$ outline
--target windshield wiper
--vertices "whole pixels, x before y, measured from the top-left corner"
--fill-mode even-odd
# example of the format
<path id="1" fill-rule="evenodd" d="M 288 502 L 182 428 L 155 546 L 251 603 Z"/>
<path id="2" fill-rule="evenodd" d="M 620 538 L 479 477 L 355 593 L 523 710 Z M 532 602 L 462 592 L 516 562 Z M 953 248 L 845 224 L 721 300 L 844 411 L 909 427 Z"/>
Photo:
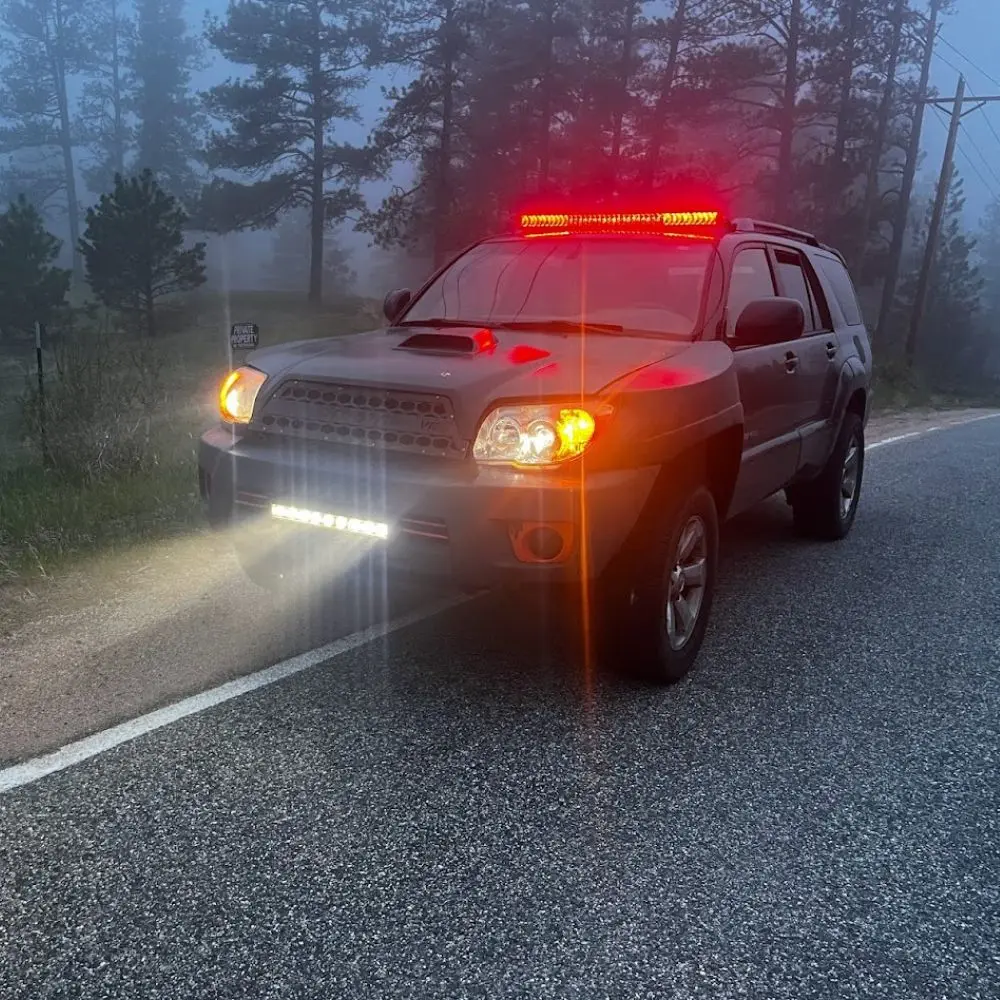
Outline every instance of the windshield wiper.
<path id="1" fill-rule="evenodd" d="M 583 322 L 564 320 L 541 320 L 537 321 L 511 321 L 492 324 L 495 328 L 514 330 L 535 330 L 543 332 L 566 333 L 592 332 L 599 333 L 620 333 L 624 331 L 624 326 L 616 324 Z"/>
<path id="2" fill-rule="evenodd" d="M 394 324 L 395 327 L 422 326 L 437 328 L 452 327 L 470 327 L 479 328 L 491 326 L 490 324 L 482 321 L 469 320 L 463 319 L 455 319 L 440 317 L 431 317 L 431 318 L 420 320 L 403 320 Z"/>

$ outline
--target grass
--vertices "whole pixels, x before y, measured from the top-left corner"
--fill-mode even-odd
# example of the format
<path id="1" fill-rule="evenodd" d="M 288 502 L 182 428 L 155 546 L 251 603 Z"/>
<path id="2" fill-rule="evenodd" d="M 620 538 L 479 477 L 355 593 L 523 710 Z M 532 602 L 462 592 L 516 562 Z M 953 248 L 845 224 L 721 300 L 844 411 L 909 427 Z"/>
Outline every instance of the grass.
<path id="1" fill-rule="evenodd" d="M 885 414 L 920 408 L 940 410 L 962 407 L 1000 407 L 1000 390 L 987 388 L 977 391 L 971 390 L 950 392 L 934 388 L 918 375 L 905 369 L 901 364 L 888 362 L 880 364 L 876 361 L 872 383 L 872 405 L 874 413 Z"/>
<path id="2" fill-rule="evenodd" d="M 195 475 L 193 455 L 189 459 L 163 464 L 141 474 L 81 484 L 68 483 L 38 466 L 23 466 L 3 473 L 0 482 L 0 572 L 10 580 L 51 576 L 62 565 L 85 552 L 110 549 L 142 539 L 162 536 L 198 523 L 197 491 L 191 487 Z"/>
<path id="3" fill-rule="evenodd" d="M 46 355 L 49 448 L 56 453 L 55 468 L 43 465 L 37 432 L 32 435 L 30 418 L 34 379 L 34 350 L 29 346 L 0 358 L 0 583 L 23 583 L 47 577 L 84 556 L 196 528 L 202 523 L 197 487 L 196 450 L 198 435 L 215 420 L 214 393 L 230 362 L 228 332 L 231 321 L 255 321 L 260 327 L 260 346 L 360 331 L 377 325 L 378 310 L 369 301 L 348 299 L 317 308 L 308 306 L 299 295 L 248 292 L 230 296 L 198 295 L 177 304 L 166 313 L 162 336 L 152 345 L 121 338 L 100 338 Z M 61 380 L 55 376 L 58 359 L 65 373 Z"/>

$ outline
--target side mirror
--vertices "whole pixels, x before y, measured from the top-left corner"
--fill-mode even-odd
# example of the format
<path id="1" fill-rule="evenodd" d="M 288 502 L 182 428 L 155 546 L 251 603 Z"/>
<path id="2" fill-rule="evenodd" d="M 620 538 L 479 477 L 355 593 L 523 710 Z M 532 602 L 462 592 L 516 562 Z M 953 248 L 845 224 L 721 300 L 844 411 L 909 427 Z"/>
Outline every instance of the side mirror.
<path id="1" fill-rule="evenodd" d="M 412 292 L 406 288 L 389 291 L 385 297 L 383 303 L 383 310 L 385 317 L 390 324 L 394 323 L 409 303 L 412 297 Z"/>
<path id="2" fill-rule="evenodd" d="M 772 297 L 755 300 L 747 304 L 736 323 L 734 340 L 737 346 L 762 346 L 796 340 L 804 334 L 805 320 L 803 307 L 799 301 L 791 298 Z"/>

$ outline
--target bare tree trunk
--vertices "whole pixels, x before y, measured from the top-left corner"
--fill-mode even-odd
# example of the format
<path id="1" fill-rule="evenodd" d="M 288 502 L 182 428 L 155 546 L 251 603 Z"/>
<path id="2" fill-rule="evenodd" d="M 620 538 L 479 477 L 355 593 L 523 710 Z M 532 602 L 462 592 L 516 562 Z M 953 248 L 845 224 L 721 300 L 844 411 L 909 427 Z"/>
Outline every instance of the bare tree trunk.
<path id="1" fill-rule="evenodd" d="M 144 318 L 146 334 L 149 339 L 155 338 L 156 334 L 155 309 L 155 303 L 152 289 L 148 284 L 144 291 Z"/>
<path id="2" fill-rule="evenodd" d="M 539 148 L 539 169 L 538 188 L 547 189 L 551 167 L 551 130 L 553 113 L 552 86 L 555 34 L 555 0 L 546 0 L 544 12 L 545 46 L 540 84 L 541 92 L 540 99 Z"/>
<path id="3" fill-rule="evenodd" d="M 787 214 L 788 197 L 792 187 L 793 176 L 793 148 L 797 119 L 796 113 L 799 84 L 798 65 L 802 20 L 802 0 L 792 0 L 788 21 L 788 33 L 781 117 L 776 185 L 773 200 L 775 217 L 779 219 Z"/>
<path id="4" fill-rule="evenodd" d="M 841 8 L 841 19 L 844 29 L 844 51 L 839 84 L 838 107 L 832 168 L 833 179 L 836 186 L 836 200 L 832 196 L 827 203 L 827 225 L 840 211 L 839 199 L 843 191 L 847 180 L 845 173 L 846 142 L 853 119 L 851 104 L 857 42 L 859 0 L 848 0 Z"/>
<path id="5" fill-rule="evenodd" d="M 903 22 L 906 9 L 906 0 L 897 0 L 893 12 L 892 32 L 884 87 L 878 115 L 875 141 L 869 163 L 866 181 L 865 194 L 859 228 L 860 242 L 855 263 L 856 279 L 861 280 L 860 273 L 865 261 L 869 234 L 875 209 L 879 196 L 879 176 L 883 151 L 890 121 L 895 91 L 895 77 L 901 50 Z"/>
<path id="6" fill-rule="evenodd" d="M 930 15 L 921 67 L 921 72 L 908 147 L 906 163 L 902 180 L 898 204 L 893 222 L 893 233 L 890 246 L 887 272 L 883 287 L 877 324 L 874 336 L 876 342 L 880 342 L 886 333 L 893 308 L 901 264 L 911 196 L 918 160 L 924 111 L 922 101 L 926 98 L 941 0 L 931 0 Z"/>
<path id="7" fill-rule="evenodd" d="M 433 258 L 435 268 L 441 265 L 449 248 L 449 222 L 452 202 L 451 179 L 452 139 L 454 110 L 455 68 L 454 36 L 455 22 L 455 3 L 449 2 L 446 8 L 444 23 L 445 44 L 442 86 L 442 117 L 439 141 L 437 173 L 435 188 L 435 217 L 433 235 Z"/>
<path id="8" fill-rule="evenodd" d="M 325 135 L 326 119 L 324 102 L 325 92 L 322 76 L 322 55 L 320 44 L 322 33 L 321 11 L 318 1 L 312 4 L 313 37 L 311 94 L 313 103 L 313 116 L 310 236 L 310 259 L 308 301 L 316 306 L 322 302 L 323 288 L 323 257 L 326 220 L 325 191 Z"/>
<path id="9" fill-rule="evenodd" d="M 625 113 L 627 109 L 632 63 L 633 38 L 636 10 L 634 0 L 629 0 L 626 7 L 623 31 L 618 100 L 613 122 L 611 157 L 611 178 L 614 183 L 618 178 Z"/>
<path id="10" fill-rule="evenodd" d="M 646 186 L 650 187 L 654 185 L 658 171 L 666 129 L 668 103 L 676 77 L 679 58 L 679 47 L 685 31 L 688 0 L 677 0 L 676 6 L 669 28 L 667 57 L 654 110 L 646 163 L 644 172 Z"/>
<path id="11" fill-rule="evenodd" d="M 113 127 L 112 150 L 113 168 L 116 173 L 124 175 L 125 169 L 125 127 L 123 103 L 123 97 L 121 89 L 121 44 L 118 0 L 111 0 L 112 30 L 112 95 L 114 122 Z"/>
<path id="12" fill-rule="evenodd" d="M 68 221 L 72 254 L 74 284 L 83 280 L 83 265 L 79 247 L 80 231 L 79 206 L 76 182 L 73 142 L 70 117 L 66 78 L 65 54 L 67 45 L 61 0 L 57 0 L 53 7 L 55 37 L 50 39 L 49 52 L 59 114 L 59 137 L 66 182 Z"/>

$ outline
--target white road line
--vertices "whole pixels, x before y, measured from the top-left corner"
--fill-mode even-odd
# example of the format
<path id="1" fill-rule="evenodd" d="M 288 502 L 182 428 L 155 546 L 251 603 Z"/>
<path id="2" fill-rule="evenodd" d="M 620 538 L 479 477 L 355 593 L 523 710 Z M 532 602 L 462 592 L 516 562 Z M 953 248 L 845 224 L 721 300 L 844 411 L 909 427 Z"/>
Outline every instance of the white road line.
<path id="1" fill-rule="evenodd" d="M 473 599 L 473 595 L 459 595 L 445 598 L 388 622 L 375 624 L 325 645 L 113 727 L 65 746 L 49 754 L 0 770 L 0 794 L 34 782 L 45 776 L 65 769 L 143 735 L 247 693 L 272 684 L 349 652 L 404 628 L 428 619 Z"/>
<path id="2" fill-rule="evenodd" d="M 924 436 L 933 432 L 968 425 L 981 421 L 1000 417 L 1000 412 L 993 412 L 948 424 L 936 425 L 882 439 L 866 444 L 865 450 L 869 451 L 887 445 Z"/>
<path id="3" fill-rule="evenodd" d="M 224 684 L 65 746 L 49 754 L 0 770 L 0 794 L 34 782 L 45 776 L 65 769 L 127 742 L 180 720 L 333 659 L 408 626 L 426 620 L 473 599 L 470 595 L 446 598 L 386 623 L 374 624 L 365 629 L 246 676 Z M 949 424 L 933 426 L 879 440 L 866 445 L 867 450 L 923 436 L 938 430 L 961 426 L 1000 416 L 1000 411 Z"/>
<path id="4" fill-rule="evenodd" d="M 868 451 L 887 445 L 922 436 L 930 431 L 926 430 L 916 431 L 894 436 L 866 444 L 865 450 Z"/>

